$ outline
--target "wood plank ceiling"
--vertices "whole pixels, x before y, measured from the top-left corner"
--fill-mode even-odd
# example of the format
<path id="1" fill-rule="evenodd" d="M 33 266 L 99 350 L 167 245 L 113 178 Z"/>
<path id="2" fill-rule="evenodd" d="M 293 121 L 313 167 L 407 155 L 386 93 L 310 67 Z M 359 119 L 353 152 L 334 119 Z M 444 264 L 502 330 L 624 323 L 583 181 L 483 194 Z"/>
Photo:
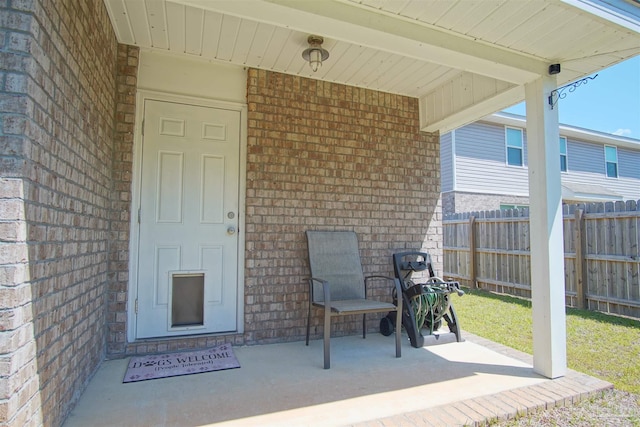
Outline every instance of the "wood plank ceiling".
<path id="1" fill-rule="evenodd" d="M 482 103 L 501 95 L 500 99 L 488 104 L 490 109 L 496 110 L 520 101 L 523 95 L 522 85 L 535 79 L 552 63 L 561 63 L 563 70 L 559 77 L 559 85 L 575 80 L 640 53 L 640 8 L 624 0 L 548 0 L 289 0 L 104 0 L 119 42 L 184 55 L 302 76 L 420 98 L 426 101 L 440 92 L 455 93 L 455 85 L 473 85 L 475 102 Z M 325 37 L 324 47 L 331 56 L 315 74 L 301 56 L 310 33 Z M 468 100 L 456 106 L 453 100 L 451 109 L 468 107 Z M 485 108 L 477 114 L 490 113 Z"/>

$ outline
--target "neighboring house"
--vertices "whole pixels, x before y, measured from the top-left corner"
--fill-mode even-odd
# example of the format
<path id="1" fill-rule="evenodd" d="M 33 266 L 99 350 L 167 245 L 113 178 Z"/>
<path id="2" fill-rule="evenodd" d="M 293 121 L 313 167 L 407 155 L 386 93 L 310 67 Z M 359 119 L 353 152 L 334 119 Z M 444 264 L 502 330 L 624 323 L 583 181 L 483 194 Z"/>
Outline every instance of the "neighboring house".
<path id="1" fill-rule="evenodd" d="M 501 112 L 486 117 L 476 122 L 459 128 L 441 136 L 441 166 L 443 214 L 529 207 L 527 134 L 525 117 Z M 561 172 L 563 203 L 569 203 L 619 201 L 640 199 L 640 140 L 560 124 L 559 155 L 559 165 Z"/>
<path id="2" fill-rule="evenodd" d="M 435 2 L 439 7 L 424 7 L 423 2 L 335 1 L 90 0 L 5 0 L 0 7 L 0 377 L 0 425 L 60 425 L 104 359 L 209 346 L 224 342 L 243 345 L 299 340 L 303 352 L 308 299 L 306 229 L 357 231 L 366 274 L 392 274 L 391 255 L 397 250 L 422 248 L 432 253 L 438 271 L 442 266 L 439 135 L 525 99 L 530 102 L 544 100 L 549 90 L 640 53 L 640 24 L 634 12 L 614 11 L 610 0 L 594 9 L 591 2 Z M 534 335 L 555 345 L 535 345 L 534 369 L 549 378 L 565 375 L 566 360 L 546 350 L 564 347 L 557 339 L 564 323 L 533 322 L 546 330 Z M 315 74 L 302 57 L 310 34 L 322 32 L 330 57 Z M 540 131 L 558 118 L 548 107 L 535 112 L 528 122 Z M 556 232 L 540 241 L 531 262 L 547 260 Z M 337 335 L 359 332 L 359 319 L 348 317 L 334 325 Z M 538 312 L 564 315 L 564 301 L 546 299 Z M 381 282 L 368 289 L 374 298 L 391 300 L 391 287 Z M 312 335 L 321 337 L 322 327 L 315 314 Z M 572 61 L 559 75 L 550 64 Z M 536 286 L 543 293 L 552 290 L 549 279 Z M 377 318 L 369 317 L 369 328 L 377 328 Z M 551 278 L 564 274 L 557 269 L 549 269 Z M 541 197 L 540 204 L 559 204 Z"/>

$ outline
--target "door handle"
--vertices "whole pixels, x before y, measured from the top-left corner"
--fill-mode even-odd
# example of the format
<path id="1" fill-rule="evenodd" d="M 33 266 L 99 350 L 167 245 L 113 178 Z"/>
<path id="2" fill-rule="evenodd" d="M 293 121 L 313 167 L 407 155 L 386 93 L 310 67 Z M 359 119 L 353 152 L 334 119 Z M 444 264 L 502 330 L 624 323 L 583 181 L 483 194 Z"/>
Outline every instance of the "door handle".
<path id="1" fill-rule="evenodd" d="M 236 230 L 237 229 L 233 226 L 229 226 L 227 229 L 227 233 L 228 235 L 232 235 L 235 234 Z"/>

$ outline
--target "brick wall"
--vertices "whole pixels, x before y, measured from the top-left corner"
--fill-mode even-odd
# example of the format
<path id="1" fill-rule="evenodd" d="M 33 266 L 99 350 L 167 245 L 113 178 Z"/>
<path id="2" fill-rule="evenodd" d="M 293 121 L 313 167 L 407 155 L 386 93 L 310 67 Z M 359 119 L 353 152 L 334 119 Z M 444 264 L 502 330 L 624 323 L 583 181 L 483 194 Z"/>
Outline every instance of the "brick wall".
<path id="1" fill-rule="evenodd" d="M 121 353 L 124 349 L 126 338 L 128 275 L 131 204 L 131 191 L 133 160 L 133 149 L 135 118 L 137 78 L 139 55 L 139 48 L 119 44 L 117 62 L 118 72 L 116 80 L 116 126 L 114 138 L 113 181 L 114 188 L 109 257 L 109 277 L 107 321 L 108 325 L 107 352 L 114 354 Z"/>
<path id="2" fill-rule="evenodd" d="M 113 136 L 115 102 L 116 42 L 102 1 L 3 0 L 0 4 L 0 82 L 1 86 L 0 101 L 2 152 L 0 174 L 3 178 L 0 214 L 0 275 L 0 329 L 3 335 L 0 341 L 0 422 L 4 425 L 60 425 L 104 356 L 105 346 L 105 319 L 109 226 L 111 212 Z"/>
<path id="3" fill-rule="evenodd" d="M 501 204 L 509 204 L 523 206 L 529 206 L 529 197 L 504 195 L 457 192 L 450 192 L 443 195 L 443 213 L 447 214 L 489 210 L 499 210 Z"/>
<path id="4" fill-rule="evenodd" d="M 442 211 L 443 215 L 451 214 L 456 212 L 456 205 L 455 192 L 447 192 L 442 194 Z"/>
<path id="5" fill-rule="evenodd" d="M 308 229 L 336 230 L 343 229 L 356 231 L 359 237 L 362 260 L 366 274 L 392 274 L 391 254 L 399 249 L 424 248 L 433 254 L 439 272 L 442 266 L 439 146 L 439 135 L 419 132 L 418 99 L 264 71 L 250 70 L 248 85 L 248 141 L 246 219 L 245 323 L 247 342 L 266 342 L 304 339 L 308 286 L 305 280 L 309 275 L 304 231 Z M 361 328 L 359 318 L 348 317 L 336 325 L 336 334 L 353 333 Z M 389 283 L 379 282 L 371 291 L 376 298 L 391 300 L 391 289 Z M 319 316 L 315 316 L 313 334 L 321 333 Z M 370 328 L 377 328 L 378 319 L 371 319 Z"/>

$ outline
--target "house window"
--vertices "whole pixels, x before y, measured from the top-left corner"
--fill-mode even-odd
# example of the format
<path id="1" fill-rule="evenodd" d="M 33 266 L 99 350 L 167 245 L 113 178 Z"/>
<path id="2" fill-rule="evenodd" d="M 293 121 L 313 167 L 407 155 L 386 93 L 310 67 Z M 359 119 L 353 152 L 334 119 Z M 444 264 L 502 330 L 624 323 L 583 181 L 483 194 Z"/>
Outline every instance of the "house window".
<path id="1" fill-rule="evenodd" d="M 618 178 L 618 163 L 617 148 L 612 146 L 605 146 L 605 157 L 606 173 L 607 177 L 614 178 Z"/>
<path id="2" fill-rule="evenodd" d="M 507 164 L 513 166 L 523 166 L 523 133 L 521 129 L 510 128 L 506 128 L 506 146 Z"/>
<path id="3" fill-rule="evenodd" d="M 560 143 L 560 170 L 563 172 L 567 172 L 567 139 L 564 137 L 560 137 L 559 141 Z"/>
<path id="4" fill-rule="evenodd" d="M 529 208 L 529 206 L 528 205 L 524 205 L 506 204 L 500 204 L 500 210 L 519 209 L 519 210 Z"/>

